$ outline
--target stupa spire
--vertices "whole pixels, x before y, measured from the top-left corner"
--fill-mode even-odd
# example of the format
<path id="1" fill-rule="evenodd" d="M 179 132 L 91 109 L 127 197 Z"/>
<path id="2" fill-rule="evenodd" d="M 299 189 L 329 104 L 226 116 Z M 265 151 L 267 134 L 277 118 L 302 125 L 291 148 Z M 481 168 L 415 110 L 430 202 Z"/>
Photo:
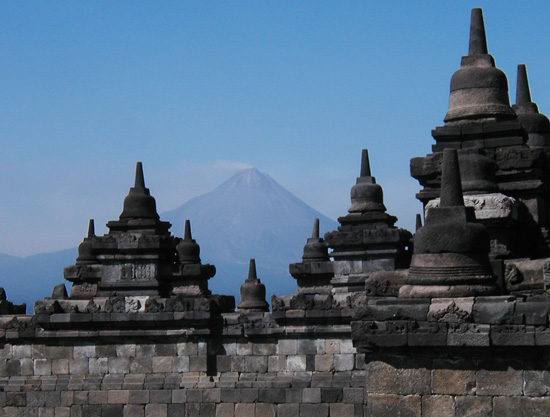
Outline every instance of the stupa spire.
<path id="1" fill-rule="evenodd" d="M 136 165 L 135 183 L 134 188 L 145 188 L 145 184 L 143 171 L 142 162 L 137 162 Z"/>
<path id="2" fill-rule="evenodd" d="M 257 280 L 257 273 L 256 268 L 255 259 L 250 259 L 249 266 L 248 278 L 246 279 L 249 281 L 253 281 Z"/>
<path id="3" fill-rule="evenodd" d="M 361 169 L 360 176 L 363 177 L 370 177 L 371 175 L 370 163 L 369 161 L 368 152 L 367 148 L 362 150 Z"/>
<path id="4" fill-rule="evenodd" d="M 442 171 L 440 207 L 464 206 L 464 202 L 462 193 L 462 189 L 458 161 L 458 157 L 456 149 L 445 149 L 443 152 Z"/>
<path id="5" fill-rule="evenodd" d="M 189 218 L 185 220 L 184 233 L 184 239 L 187 240 L 191 240 L 192 238 L 190 222 Z"/>
<path id="6" fill-rule="evenodd" d="M 416 222 L 415 231 L 416 231 L 422 227 L 422 218 L 421 214 L 416 214 Z"/>
<path id="7" fill-rule="evenodd" d="M 314 223 L 312 234 L 311 238 L 318 239 L 319 237 L 319 218 L 315 218 Z"/>
<path id="8" fill-rule="evenodd" d="M 87 237 L 89 238 L 93 238 L 95 235 L 94 219 L 90 219 L 89 222 L 88 229 L 88 233 Z"/>
<path id="9" fill-rule="evenodd" d="M 525 64 L 519 64 L 517 70 L 517 75 L 516 104 L 518 105 L 531 102 L 531 98 L 527 75 L 526 68 Z"/>
<path id="10" fill-rule="evenodd" d="M 487 45 L 485 29 L 483 17 L 482 10 L 481 8 L 473 8 L 471 12 L 470 36 L 469 41 L 469 56 L 477 55 L 488 54 L 488 50 Z"/>

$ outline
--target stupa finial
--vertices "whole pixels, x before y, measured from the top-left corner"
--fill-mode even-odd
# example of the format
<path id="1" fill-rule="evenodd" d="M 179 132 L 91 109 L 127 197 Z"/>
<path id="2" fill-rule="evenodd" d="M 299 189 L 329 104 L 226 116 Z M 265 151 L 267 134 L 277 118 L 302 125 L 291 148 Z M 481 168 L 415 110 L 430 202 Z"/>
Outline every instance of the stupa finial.
<path id="1" fill-rule="evenodd" d="M 368 150 L 363 148 L 362 153 L 361 164 L 361 168 L 360 177 L 370 177 L 371 175 L 370 164 L 368 154 Z"/>
<path id="2" fill-rule="evenodd" d="M 415 230 L 417 230 L 421 228 L 422 226 L 422 218 L 421 214 L 416 214 L 416 225 Z"/>
<path id="3" fill-rule="evenodd" d="M 136 166 L 135 184 L 134 188 L 145 188 L 145 184 L 143 171 L 142 162 L 138 162 L 137 161 Z"/>
<path id="4" fill-rule="evenodd" d="M 488 51 L 484 24 L 482 10 L 481 8 L 473 8 L 471 14 L 470 36 L 469 43 L 469 51 L 468 56 L 477 55 L 488 54 Z"/>
<path id="5" fill-rule="evenodd" d="M 516 104 L 522 104 L 531 102 L 531 98 L 527 75 L 526 68 L 525 64 L 519 64 L 517 70 L 517 75 L 516 98 Z"/>
<path id="6" fill-rule="evenodd" d="M 456 149 L 445 149 L 443 152 L 442 169 L 441 188 L 440 207 L 464 206 L 464 202 L 463 198 L 459 167 L 458 162 L 458 157 Z"/>
<path id="7" fill-rule="evenodd" d="M 192 238 L 191 228 L 189 219 L 187 219 L 185 220 L 184 233 L 184 239 L 187 240 L 191 240 Z"/>
<path id="8" fill-rule="evenodd" d="M 94 237 L 95 235 L 94 219 L 90 219 L 89 222 L 88 230 L 88 234 L 87 237 L 90 238 Z"/>
<path id="9" fill-rule="evenodd" d="M 315 218 L 314 223 L 312 234 L 311 238 L 318 239 L 319 237 L 319 218 Z"/>
<path id="10" fill-rule="evenodd" d="M 249 271 L 247 280 L 251 281 L 252 279 L 253 281 L 257 280 L 257 273 L 256 268 L 255 259 L 250 259 L 249 266 Z"/>

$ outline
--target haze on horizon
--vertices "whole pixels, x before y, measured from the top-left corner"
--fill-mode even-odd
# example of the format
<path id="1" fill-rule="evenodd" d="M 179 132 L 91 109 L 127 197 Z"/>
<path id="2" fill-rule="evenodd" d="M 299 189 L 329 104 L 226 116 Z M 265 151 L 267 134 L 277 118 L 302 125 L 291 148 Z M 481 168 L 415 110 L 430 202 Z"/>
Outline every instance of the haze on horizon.
<path id="1" fill-rule="evenodd" d="M 0 253 L 23 256 L 78 246 L 85 234 L 89 217 L 96 220 L 97 234 L 106 233 L 105 222 L 119 217 L 123 200 L 133 182 L 135 161 L 143 161 L 146 185 L 156 199 L 159 213 L 174 209 L 195 196 L 209 192 L 239 170 L 252 167 L 266 173 L 306 203 L 334 220 L 349 208 L 349 191 L 358 175 L 361 149 L 368 148 L 373 175 L 383 187 L 387 211 L 399 218 L 398 225 L 413 231 L 415 215 L 422 207 L 413 197 L 420 187 L 409 175 L 409 159 L 429 153 L 433 142 L 429 131 L 442 123 L 448 107 L 449 80 L 467 51 L 471 7 L 483 7 L 489 51 L 508 78 L 511 103 L 515 100 L 516 64 L 526 63 L 533 98 L 542 113 L 550 113 L 548 70 L 550 2 L 536 0 L 520 4 L 512 1 L 442 2 L 433 0 L 420 3 L 390 1 L 371 4 L 359 1 L 339 2 L 150 2 L 5 2 L 0 12 L 1 68 L 0 131 L 3 137 L 0 152 Z"/>

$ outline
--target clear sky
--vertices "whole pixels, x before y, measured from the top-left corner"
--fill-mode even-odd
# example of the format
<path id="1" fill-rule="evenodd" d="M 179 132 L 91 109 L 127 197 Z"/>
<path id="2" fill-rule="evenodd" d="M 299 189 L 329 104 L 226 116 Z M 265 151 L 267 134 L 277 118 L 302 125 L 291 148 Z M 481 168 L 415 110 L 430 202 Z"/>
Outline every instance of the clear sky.
<path id="1" fill-rule="evenodd" d="M 159 212 L 174 208 L 195 196 L 209 191 L 242 167 L 253 166 L 268 174 L 307 203 L 332 218 L 345 214 L 349 205 L 349 190 L 358 174 L 361 148 L 369 148 L 373 174 L 384 189 L 387 211 L 399 217 L 399 225 L 412 229 L 421 205 L 413 197 L 420 187 L 409 175 L 409 158 L 429 154 L 433 141 L 429 131 L 441 123 L 448 107 L 449 80 L 468 49 L 470 8 L 483 7 L 490 53 L 509 78 L 511 102 L 515 99 L 516 65 L 526 63 L 533 97 L 543 113 L 550 113 L 550 24 L 550 1 L 542 1 L 289 1 L 70 1 L 3 1 L 0 10 L 0 253 L 22 256 L 77 246 L 86 232 L 88 218 L 96 218 L 97 234 L 106 233 L 105 222 L 120 215 L 123 199 L 132 184 L 135 162 L 143 160 L 146 182 L 156 199 Z"/>

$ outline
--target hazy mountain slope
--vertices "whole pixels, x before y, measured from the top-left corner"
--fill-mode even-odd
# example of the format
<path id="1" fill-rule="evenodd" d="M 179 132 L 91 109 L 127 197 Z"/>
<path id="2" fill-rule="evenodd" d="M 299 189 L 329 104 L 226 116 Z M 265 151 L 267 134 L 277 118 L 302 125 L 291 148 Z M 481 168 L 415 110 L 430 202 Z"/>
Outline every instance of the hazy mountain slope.
<path id="1" fill-rule="evenodd" d="M 14 257 L 0 254 L 0 286 L 6 290 L 8 300 L 16 304 L 26 303 L 28 312 L 32 312 L 32 306 L 35 301 L 51 295 L 52 290 L 55 285 L 60 283 L 65 282 L 68 289 L 71 285 L 63 279 L 63 267 L 74 264 L 77 254 L 76 248 L 72 248 L 56 252 L 39 254 L 23 258 Z"/>
<path id="2" fill-rule="evenodd" d="M 320 218 L 321 233 L 337 228 L 337 223 L 332 221 L 303 202 L 281 186 L 269 176 L 253 168 L 241 171 L 209 193 L 193 198 L 178 208 L 161 214 L 161 218 L 173 223 L 172 234 L 182 235 L 185 219 L 191 219 L 193 236 L 201 246 L 201 255 L 203 262 L 214 263 L 219 273 L 211 280 L 211 288 L 217 292 L 230 287 L 232 295 L 237 292 L 248 271 L 247 266 L 250 258 L 255 258 L 260 278 L 267 286 L 268 297 L 271 293 L 293 293 L 295 289 L 295 281 L 288 273 L 288 263 L 300 261 L 303 247 L 312 230 L 313 222 L 316 217 Z"/>
<path id="3" fill-rule="evenodd" d="M 303 247 L 312 230 L 314 218 L 320 217 L 321 233 L 337 228 L 337 223 L 330 220 L 307 205 L 282 187 L 271 178 L 255 169 L 241 171 L 209 193 L 194 198 L 176 209 L 161 214 L 161 219 L 169 221 L 174 225 L 171 230 L 174 235 L 183 236 L 184 220 L 191 219 L 193 236 L 201 246 L 201 256 L 203 263 L 215 264 L 218 273 L 210 280 L 209 287 L 216 293 L 234 295 L 239 299 L 239 287 L 247 276 L 249 258 L 255 258 L 259 277 L 266 286 L 268 299 L 273 292 L 279 295 L 295 293 L 296 282 L 288 273 L 288 263 L 301 261 Z M 34 301 L 50 296 L 55 284 L 64 283 L 70 289 L 70 284 L 63 279 L 62 268 L 75 263 L 77 248 L 57 252 L 40 254 L 24 258 L 0 254 L 0 286 L 5 288 L 9 300 L 17 304 L 24 302 L 28 304 L 28 311 L 32 311 Z"/>

